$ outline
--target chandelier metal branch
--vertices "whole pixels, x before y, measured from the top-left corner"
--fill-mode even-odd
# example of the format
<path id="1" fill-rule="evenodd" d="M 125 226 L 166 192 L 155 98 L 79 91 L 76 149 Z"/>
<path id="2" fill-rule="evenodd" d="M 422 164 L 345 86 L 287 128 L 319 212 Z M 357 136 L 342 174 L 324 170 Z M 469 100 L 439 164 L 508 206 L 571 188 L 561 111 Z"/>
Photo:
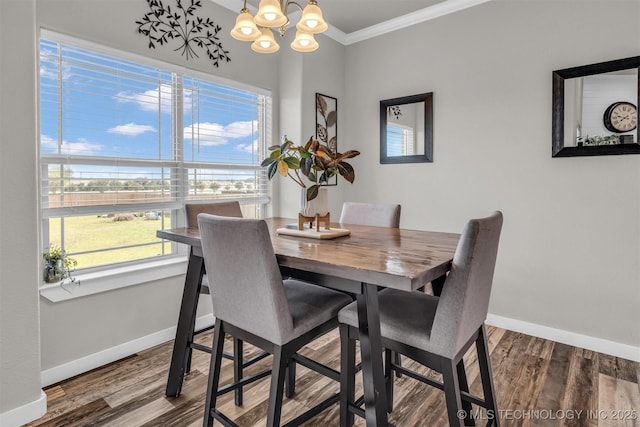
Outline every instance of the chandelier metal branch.
<path id="1" fill-rule="evenodd" d="M 235 26 L 231 31 L 231 36 L 238 40 L 245 41 L 252 41 L 251 49 L 260 53 L 273 53 L 279 50 L 279 46 L 274 37 L 271 28 L 279 28 L 280 35 L 284 36 L 286 28 L 289 23 L 288 10 L 289 6 L 296 6 L 302 13 L 300 20 L 296 25 L 296 35 L 294 40 L 290 45 L 292 49 L 301 52 L 310 52 L 316 50 L 319 46 L 313 34 L 323 33 L 329 26 L 324 20 L 322 12 L 316 0 L 309 0 L 304 8 L 294 1 L 276 0 L 261 0 L 255 17 L 253 17 L 247 7 L 245 0 L 243 8 L 237 18 Z"/>

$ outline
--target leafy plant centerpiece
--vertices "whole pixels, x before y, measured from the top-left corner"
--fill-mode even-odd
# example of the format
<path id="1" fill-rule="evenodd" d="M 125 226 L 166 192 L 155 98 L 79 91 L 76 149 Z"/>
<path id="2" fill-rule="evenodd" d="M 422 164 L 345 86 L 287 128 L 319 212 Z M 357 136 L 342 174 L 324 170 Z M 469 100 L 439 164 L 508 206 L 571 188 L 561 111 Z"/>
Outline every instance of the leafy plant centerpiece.
<path id="1" fill-rule="evenodd" d="M 278 172 L 281 176 L 289 177 L 301 187 L 306 189 L 306 198 L 309 202 L 317 197 L 322 184 L 326 184 L 331 177 L 339 175 L 352 184 L 355 178 L 355 169 L 344 160 L 358 156 L 361 152 L 354 150 L 349 150 L 343 153 L 338 153 L 327 146 L 318 142 L 315 138 L 311 137 L 304 146 L 299 146 L 285 136 L 283 144 L 268 148 L 271 152 L 270 156 L 263 160 L 261 166 L 268 167 L 268 178 L 272 179 Z M 311 183 L 308 187 L 304 182 L 303 176 Z"/>
<path id="2" fill-rule="evenodd" d="M 71 274 L 77 265 L 77 260 L 67 256 L 65 250 L 51 243 L 47 251 L 43 253 L 44 267 L 44 280 L 48 283 L 53 283 L 68 279 L 73 283 L 77 280 L 71 276 Z"/>

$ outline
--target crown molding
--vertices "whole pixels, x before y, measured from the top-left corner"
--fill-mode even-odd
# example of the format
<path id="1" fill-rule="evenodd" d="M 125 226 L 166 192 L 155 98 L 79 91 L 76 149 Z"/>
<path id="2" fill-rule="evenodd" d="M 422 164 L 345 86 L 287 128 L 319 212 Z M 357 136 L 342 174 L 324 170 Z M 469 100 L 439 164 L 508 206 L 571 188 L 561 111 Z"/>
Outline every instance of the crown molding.
<path id="1" fill-rule="evenodd" d="M 322 34 L 344 45 L 349 45 L 375 37 L 433 19 L 487 2 L 492 0 L 446 0 L 432 6 L 395 18 L 380 23 L 351 33 L 345 33 L 329 24 L 329 29 Z M 235 12 L 239 12 L 243 7 L 245 3 L 241 0 L 211 0 L 212 2 Z M 298 10 L 289 15 L 291 21 L 295 22 L 301 14 Z M 257 9 L 250 5 L 247 6 L 254 15 Z"/>
<path id="2" fill-rule="evenodd" d="M 347 38 L 349 35 L 345 33 L 328 23 L 329 27 L 322 35 L 326 36 L 343 45 L 347 45 Z"/>
<path id="3" fill-rule="evenodd" d="M 492 0 L 446 0 L 432 6 L 395 18 L 380 23 L 348 34 L 347 33 L 343 44 L 348 45 L 362 41 L 417 24 L 449 14 L 487 2 Z"/>

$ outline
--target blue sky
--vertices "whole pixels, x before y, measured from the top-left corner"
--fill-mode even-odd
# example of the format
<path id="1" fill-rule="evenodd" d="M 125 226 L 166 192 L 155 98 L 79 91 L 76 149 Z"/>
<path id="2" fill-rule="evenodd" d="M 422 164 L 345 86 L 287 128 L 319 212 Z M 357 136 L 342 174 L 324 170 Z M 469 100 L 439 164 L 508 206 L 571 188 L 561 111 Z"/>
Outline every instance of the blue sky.
<path id="1" fill-rule="evenodd" d="M 58 121 L 59 77 L 62 76 L 62 142 L 59 154 L 167 160 L 172 159 L 171 112 L 172 98 L 171 73 L 75 48 L 62 47 L 63 63 L 58 65 L 58 44 L 41 40 L 41 149 L 43 153 L 57 153 L 59 148 Z M 183 98 L 184 121 L 183 126 L 185 160 L 208 162 L 254 163 L 261 161 L 257 157 L 257 95 L 185 76 Z"/>

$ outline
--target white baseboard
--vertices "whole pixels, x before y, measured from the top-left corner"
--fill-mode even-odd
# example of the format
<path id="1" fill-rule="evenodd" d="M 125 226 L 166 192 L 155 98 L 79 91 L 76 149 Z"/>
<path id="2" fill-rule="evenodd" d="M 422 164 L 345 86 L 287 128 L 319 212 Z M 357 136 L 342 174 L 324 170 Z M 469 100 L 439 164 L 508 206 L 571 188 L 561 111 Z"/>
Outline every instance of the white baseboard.
<path id="1" fill-rule="evenodd" d="M 486 324 L 558 342 L 626 359 L 631 360 L 636 362 L 640 362 L 640 347 L 633 346 L 567 331 L 513 319 L 491 314 L 487 315 Z"/>
<path id="2" fill-rule="evenodd" d="M 34 401 L 0 414 L 0 426 L 5 427 L 18 427 L 42 417 L 47 412 L 47 398 L 45 393 L 41 390 L 40 397 Z"/>
<path id="3" fill-rule="evenodd" d="M 43 371 L 41 373 L 41 382 L 43 387 L 56 383 L 126 357 L 159 344 L 166 342 L 175 338 L 176 327 L 171 327 L 107 349 L 66 363 Z M 206 327 L 214 324 L 214 318 L 212 314 L 207 314 L 196 319 L 196 329 Z M 5 426 L 1 422 L 0 426 Z"/>
<path id="4" fill-rule="evenodd" d="M 486 324 L 538 337 L 631 360 L 640 363 L 640 347 L 633 346 L 553 328 L 509 318 L 492 314 L 488 314 Z M 157 332 L 73 361 L 45 370 L 41 372 L 41 381 L 43 387 L 53 384 L 126 357 L 146 349 L 173 339 L 175 338 L 176 326 Z M 212 314 L 208 314 L 197 319 L 195 328 L 199 329 L 214 324 L 214 318 Z M 9 412 L 0 415 L 0 425 L 5 427 L 4 418 Z M 44 399 L 44 407 L 46 412 L 46 398 Z M 17 411 L 23 407 L 10 411 L 11 412 Z M 34 403 L 25 406 L 34 405 Z"/>

